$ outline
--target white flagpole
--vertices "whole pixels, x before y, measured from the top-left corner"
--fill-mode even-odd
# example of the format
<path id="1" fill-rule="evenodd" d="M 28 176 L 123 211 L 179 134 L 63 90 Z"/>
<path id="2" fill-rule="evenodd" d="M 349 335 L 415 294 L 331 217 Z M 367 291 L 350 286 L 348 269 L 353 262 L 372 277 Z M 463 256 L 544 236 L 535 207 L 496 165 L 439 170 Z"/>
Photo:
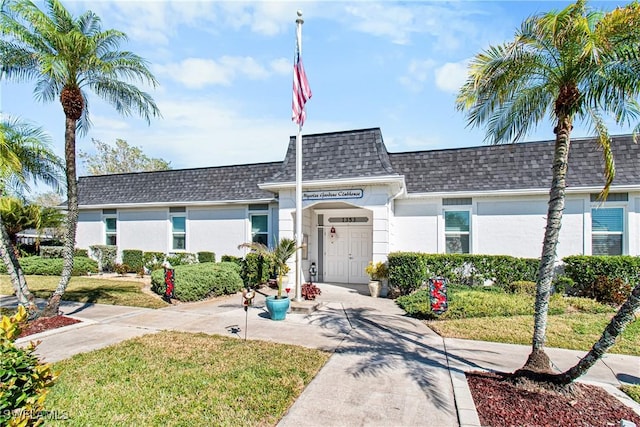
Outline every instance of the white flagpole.
<path id="1" fill-rule="evenodd" d="M 302 125 L 298 122 L 298 129 L 296 139 L 296 215 L 295 220 L 296 256 L 295 281 L 296 286 L 295 291 L 295 297 L 294 301 L 298 302 L 302 300 L 301 288 L 302 284 L 302 245 L 303 241 L 302 230 Z M 298 10 L 296 22 L 296 34 L 300 58 L 302 55 L 302 26 L 303 22 L 302 15 L 302 11 Z"/>

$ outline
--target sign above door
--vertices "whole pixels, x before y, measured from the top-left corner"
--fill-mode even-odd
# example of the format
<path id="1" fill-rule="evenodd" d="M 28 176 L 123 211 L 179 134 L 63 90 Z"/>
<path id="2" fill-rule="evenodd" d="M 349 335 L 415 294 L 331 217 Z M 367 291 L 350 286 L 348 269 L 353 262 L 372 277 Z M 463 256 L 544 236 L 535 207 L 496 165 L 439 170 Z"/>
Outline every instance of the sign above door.
<path id="1" fill-rule="evenodd" d="M 302 195 L 303 200 L 324 200 L 347 199 L 355 199 L 363 197 L 363 189 L 345 189 L 343 190 L 328 190 L 308 191 L 304 191 Z"/>

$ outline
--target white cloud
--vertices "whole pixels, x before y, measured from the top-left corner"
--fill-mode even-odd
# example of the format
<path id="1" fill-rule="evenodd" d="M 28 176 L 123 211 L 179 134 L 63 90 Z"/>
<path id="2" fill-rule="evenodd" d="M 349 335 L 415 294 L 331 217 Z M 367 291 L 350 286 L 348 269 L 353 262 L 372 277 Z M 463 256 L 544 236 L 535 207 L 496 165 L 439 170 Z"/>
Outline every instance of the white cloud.
<path id="1" fill-rule="evenodd" d="M 420 92 L 423 88 L 424 83 L 428 80 L 435 65 L 435 61 L 430 59 L 422 60 L 414 60 L 416 59 L 410 61 L 407 71 L 407 74 L 399 78 L 400 83 L 412 92 Z"/>
<path id="2" fill-rule="evenodd" d="M 271 70 L 276 74 L 283 75 L 291 74 L 293 69 L 293 62 L 291 59 L 281 58 L 277 58 L 279 59 L 272 60 L 269 65 Z"/>
<path id="3" fill-rule="evenodd" d="M 210 59 L 198 58 L 187 58 L 179 62 L 153 66 L 156 73 L 178 82 L 191 89 L 197 89 L 212 85 L 231 85 L 234 79 L 244 76 L 252 80 L 265 80 L 274 73 L 282 74 L 282 59 L 275 60 L 275 66 L 273 61 L 269 64 L 270 70 L 250 57 L 241 57 L 223 56 L 218 61 Z"/>
<path id="4" fill-rule="evenodd" d="M 468 60 L 455 63 L 446 63 L 435 70 L 435 78 L 436 86 L 442 91 L 450 93 L 457 93 L 466 80 L 468 71 L 467 68 L 468 64 Z"/>

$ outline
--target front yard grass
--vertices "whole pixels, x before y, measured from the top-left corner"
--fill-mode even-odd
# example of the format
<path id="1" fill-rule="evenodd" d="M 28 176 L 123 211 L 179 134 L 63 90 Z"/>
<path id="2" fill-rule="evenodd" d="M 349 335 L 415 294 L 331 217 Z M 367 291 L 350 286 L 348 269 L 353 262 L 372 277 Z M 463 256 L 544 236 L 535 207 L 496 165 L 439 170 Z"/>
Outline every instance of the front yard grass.
<path id="1" fill-rule="evenodd" d="M 533 316 L 527 315 L 504 317 L 488 317 L 461 319 L 427 321 L 428 326 L 442 336 L 446 337 L 515 344 L 530 345 L 533 331 Z M 568 349 L 588 351 L 599 338 L 613 314 L 572 313 L 548 316 L 547 338 L 546 343 L 547 347 L 556 347 Z M 640 321 L 636 320 L 627 327 L 609 352 L 640 356 Z"/>
<path id="2" fill-rule="evenodd" d="M 79 355 L 55 364 L 53 368 L 61 374 L 46 401 L 46 409 L 58 417 L 68 417 L 65 421 L 47 421 L 51 425 L 75 426 L 98 425 L 185 425 L 258 426 L 275 425 L 329 358 L 329 353 L 296 346 L 257 341 L 247 341 L 214 335 L 185 333 L 165 331 L 136 338 L 110 347 Z"/>
<path id="3" fill-rule="evenodd" d="M 63 300 L 80 302 L 153 308 L 161 308 L 168 305 L 159 298 L 142 291 L 143 283 L 139 281 L 98 278 L 79 276 L 73 276 L 64 295 Z M 26 277 L 29 288 L 34 295 L 39 298 L 48 298 L 56 288 L 59 280 L 59 276 L 48 276 L 30 275 Z M 5 275 L 0 275 L 0 295 L 13 295 L 13 290 L 9 277 Z"/>

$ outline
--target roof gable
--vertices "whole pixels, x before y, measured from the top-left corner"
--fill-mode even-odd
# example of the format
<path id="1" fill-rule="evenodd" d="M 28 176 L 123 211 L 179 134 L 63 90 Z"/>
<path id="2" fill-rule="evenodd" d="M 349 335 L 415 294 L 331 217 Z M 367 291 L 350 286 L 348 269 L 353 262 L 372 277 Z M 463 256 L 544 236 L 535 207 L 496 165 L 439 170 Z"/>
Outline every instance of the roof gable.
<path id="1" fill-rule="evenodd" d="M 394 173 L 387 151 L 382 139 L 382 135 L 379 128 L 366 129 L 307 135 L 302 136 L 302 160 L 303 180 L 310 181 L 333 179 L 362 178 L 386 176 Z M 288 149 L 281 170 L 268 182 L 294 182 L 296 165 L 296 136 L 290 137 Z"/>

